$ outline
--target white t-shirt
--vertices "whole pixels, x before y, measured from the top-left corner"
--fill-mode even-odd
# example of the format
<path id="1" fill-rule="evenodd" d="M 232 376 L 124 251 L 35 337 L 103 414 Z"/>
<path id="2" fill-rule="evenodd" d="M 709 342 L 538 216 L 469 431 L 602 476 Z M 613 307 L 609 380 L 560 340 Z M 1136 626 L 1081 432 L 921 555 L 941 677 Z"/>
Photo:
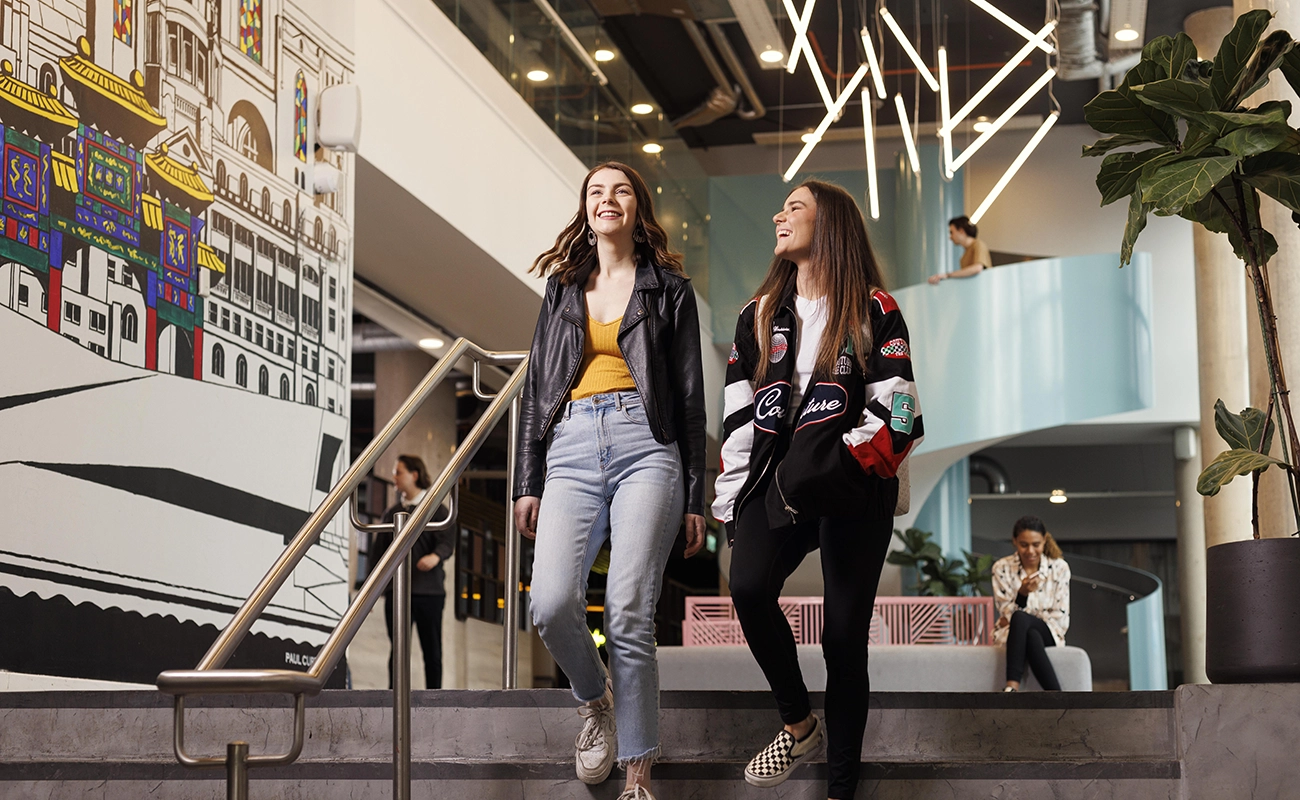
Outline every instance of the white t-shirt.
<path id="1" fill-rule="evenodd" d="M 808 299 L 796 294 L 795 307 L 798 324 L 797 341 L 798 347 L 795 364 L 795 373 L 793 382 L 790 418 L 794 418 L 807 389 L 811 384 L 820 342 L 827 323 L 827 306 L 825 298 Z"/>

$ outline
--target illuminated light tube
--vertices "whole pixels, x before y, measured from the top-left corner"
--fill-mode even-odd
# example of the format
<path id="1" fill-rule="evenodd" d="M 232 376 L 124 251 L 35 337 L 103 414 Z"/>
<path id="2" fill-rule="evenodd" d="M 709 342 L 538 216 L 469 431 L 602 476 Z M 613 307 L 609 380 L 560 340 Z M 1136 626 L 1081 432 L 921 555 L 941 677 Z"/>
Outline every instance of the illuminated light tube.
<path id="1" fill-rule="evenodd" d="M 951 166 L 953 158 L 950 119 L 950 97 L 947 54 L 946 47 L 939 47 L 938 52 L 938 58 L 940 89 L 940 104 L 941 120 L 940 135 L 942 146 L 942 158 L 945 176 L 950 179 L 954 174 Z"/>
<path id="2" fill-rule="evenodd" d="M 916 147 L 906 112 L 905 105 L 901 94 L 895 94 L 894 101 L 898 114 L 909 162 L 912 170 L 915 174 L 920 172 L 919 156 Z"/>
<path id="3" fill-rule="evenodd" d="M 939 92 L 939 85 L 935 78 L 896 21 L 886 8 L 882 8 L 879 14 L 897 38 L 903 50 L 913 62 L 926 82 L 934 92 Z"/>
<path id="4" fill-rule="evenodd" d="M 1034 35 L 1028 29 L 985 0 L 970 0 L 972 4 L 982 9 L 1011 29 L 1028 40 L 1034 40 Z M 1034 45 L 1039 49 L 1048 54 L 1052 54 L 1053 49 L 1043 41 Z"/>
<path id="5" fill-rule="evenodd" d="M 882 73 L 868 29 L 864 27 L 861 32 L 861 36 L 868 60 L 869 70 L 872 76 L 878 97 L 883 100 L 887 96 Z"/>
<path id="6" fill-rule="evenodd" d="M 990 128 L 973 141 L 963 152 L 954 159 L 952 166 L 953 170 L 958 169 L 1003 126 L 1040 90 L 1057 74 L 1055 68 L 1050 68 L 1017 99 L 1008 109 L 991 124 Z"/>
<path id="7" fill-rule="evenodd" d="M 869 90 L 865 89 L 861 93 L 863 109 L 863 123 L 866 155 L 869 209 L 872 220 L 878 220 L 880 216 L 876 156 L 873 115 Z"/>
<path id="8" fill-rule="evenodd" d="M 1052 21 L 1046 25 L 1019 51 L 979 90 L 970 99 L 957 113 L 951 116 L 949 121 L 943 125 L 947 133 L 951 133 L 953 129 L 967 118 L 977 107 L 1023 60 L 1035 47 L 1037 42 L 1043 40 L 1052 33 L 1056 26 L 1056 22 Z"/>
<path id="9" fill-rule="evenodd" d="M 783 182 L 789 182 L 797 172 L 830 126 L 835 120 L 851 96 L 865 77 L 868 67 L 862 63 L 858 68 L 828 112 L 814 132 L 812 140 L 807 142 L 783 176 Z"/>
<path id="10" fill-rule="evenodd" d="M 971 217 L 972 224 L 977 224 L 990 207 L 1055 123 L 1059 117 L 1059 112 L 1054 111 L 1047 118 L 983 201 Z"/>
<path id="11" fill-rule="evenodd" d="M 786 69 L 789 74 L 793 74 L 798 64 L 800 53 L 804 54 L 824 104 L 829 110 L 834 104 L 834 100 L 817 63 L 807 35 L 807 31 L 816 0 L 808 0 L 804 8 L 804 13 L 801 17 L 795 10 L 792 0 L 783 0 L 786 11 L 795 32 L 795 38 L 787 63 Z"/>

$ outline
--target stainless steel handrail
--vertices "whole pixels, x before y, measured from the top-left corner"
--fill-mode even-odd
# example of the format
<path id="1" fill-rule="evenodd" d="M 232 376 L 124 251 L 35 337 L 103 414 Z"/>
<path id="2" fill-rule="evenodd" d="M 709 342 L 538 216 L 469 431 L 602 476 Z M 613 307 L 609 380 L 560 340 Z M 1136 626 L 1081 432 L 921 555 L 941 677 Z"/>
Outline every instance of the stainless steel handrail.
<path id="1" fill-rule="evenodd" d="M 320 692 L 381 593 L 392 580 L 421 533 L 431 528 L 446 528 L 454 524 L 456 499 L 452 494 L 458 480 L 497 423 L 510 409 L 510 468 L 512 472 L 514 440 L 518 430 L 519 398 L 527 368 L 527 353 L 489 351 L 458 338 L 317 507 L 193 670 L 169 670 L 157 676 L 159 691 L 175 696 L 174 747 L 179 762 L 187 766 L 227 766 L 230 797 L 247 797 L 247 766 L 291 763 L 301 753 L 305 723 L 304 698 Z M 479 394 L 479 365 L 514 366 L 513 372 L 453 455 L 451 459 L 406 520 L 394 524 L 357 526 L 362 530 L 394 530 L 394 541 L 378 562 L 322 647 L 308 672 L 281 670 L 222 669 L 252 626 L 326 527 L 353 495 L 357 487 L 435 389 L 448 376 L 463 356 L 474 361 L 475 389 Z M 184 699 L 192 694 L 283 693 L 295 696 L 294 741 L 287 753 L 249 755 L 244 743 L 230 743 L 226 757 L 188 755 L 184 748 Z M 432 516 L 444 501 L 449 501 L 449 515 L 431 525 Z M 394 742 L 395 753 L 410 752 L 409 741 Z M 514 644 L 513 628 L 506 626 L 507 648 Z M 409 792 L 409 772 L 398 767 L 398 778 L 404 778 Z M 517 562 L 517 544 L 507 546 Z M 518 579 L 511 588 L 517 604 Z M 355 510 L 350 504 L 349 515 L 355 523 Z"/>

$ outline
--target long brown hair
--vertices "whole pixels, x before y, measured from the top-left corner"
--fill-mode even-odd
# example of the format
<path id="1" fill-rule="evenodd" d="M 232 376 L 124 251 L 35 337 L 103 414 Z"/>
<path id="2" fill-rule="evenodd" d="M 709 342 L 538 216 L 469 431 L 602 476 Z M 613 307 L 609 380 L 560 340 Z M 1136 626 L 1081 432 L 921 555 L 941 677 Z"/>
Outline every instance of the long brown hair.
<path id="1" fill-rule="evenodd" d="M 667 234 L 654 216 L 653 199 L 646 183 L 636 170 L 622 162 L 608 161 L 594 167 L 585 175 L 580 192 L 578 211 L 557 238 L 553 246 L 535 259 L 530 271 L 542 276 L 555 275 L 563 285 L 584 284 L 598 262 L 596 246 L 589 244 L 587 236 L 588 227 L 586 201 L 588 185 L 592 177 L 602 169 L 612 169 L 622 172 L 631 184 L 636 201 L 637 228 L 643 235 L 645 242 L 635 242 L 635 249 L 638 260 L 644 258 L 674 272 L 684 274 L 682 255 L 670 250 Z"/>
<path id="2" fill-rule="evenodd" d="M 873 291 L 884 288 L 884 279 L 868 238 L 862 213 L 852 196 L 840 186 L 816 180 L 807 180 L 795 188 L 806 188 L 814 195 L 816 210 L 809 265 L 827 301 L 827 324 L 817 352 L 814 374 L 823 378 L 832 374 L 840 349 L 851 340 L 854 356 L 864 371 L 873 344 L 870 322 L 870 304 Z M 779 256 L 774 258 L 756 296 L 761 301 L 755 317 L 755 335 L 760 354 L 766 355 L 770 347 L 772 321 L 783 298 L 794 290 L 798 270 L 794 262 Z M 770 363 L 767 357 L 759 357 L 755 381 L 761 382 L 765 379 Z"/>

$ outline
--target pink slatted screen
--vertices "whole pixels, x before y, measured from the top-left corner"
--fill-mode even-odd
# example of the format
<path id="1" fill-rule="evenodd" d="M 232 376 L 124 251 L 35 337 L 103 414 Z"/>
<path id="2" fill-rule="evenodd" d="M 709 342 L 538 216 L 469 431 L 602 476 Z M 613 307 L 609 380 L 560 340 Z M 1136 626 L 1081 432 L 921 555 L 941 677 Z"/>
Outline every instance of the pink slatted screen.
<path id="1" fill-rule="evenodd" d="M 990 645 L 994 621 L 993 600 L 987 597 L 877 597 L 872 617 L 869 643 L 873 645 L 929 644 Z M 730 597 L 687 597 L 682 643 L 686 646 L 717 645 L 742 645 L 746 643 Z M 823 618 L 823 597 L 792 597 L 780 599 L 780 606 L 791 627 L 797 644 L 820 644 Z"/>

